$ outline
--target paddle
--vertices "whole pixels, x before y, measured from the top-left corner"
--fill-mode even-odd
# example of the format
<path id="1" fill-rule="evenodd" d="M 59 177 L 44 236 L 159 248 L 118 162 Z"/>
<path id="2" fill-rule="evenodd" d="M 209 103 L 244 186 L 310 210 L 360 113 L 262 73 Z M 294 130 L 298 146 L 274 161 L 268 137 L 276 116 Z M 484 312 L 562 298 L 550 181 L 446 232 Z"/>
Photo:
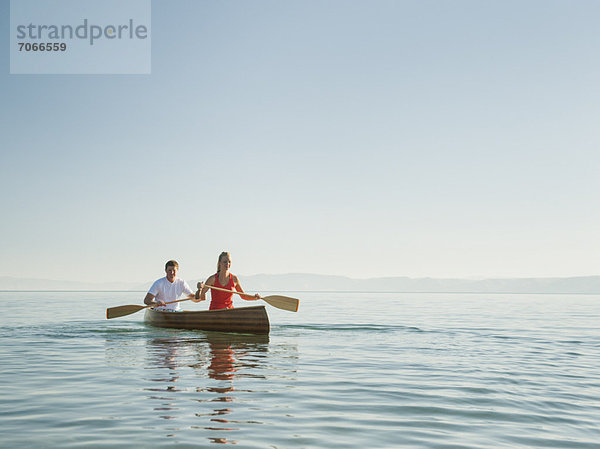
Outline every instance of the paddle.
<path id="1" fill-rule="evenodd" d="M 154 305 L 148 305 L 144 306 L 136 305 L 124 305 L 111 308 L 107 308 L 106 315 L 107 319 L 110 319 L 125 316 L 136 312 L 143 309 L 156 306 Z M 178 300 L 164 303 L 166 304 L 170 304 L 185 301 L 193 299 L 191 298 L 186 298 Z"/>
<path id="2" fill-rule="evenodd" d="M 283 296 L 276 295 L 273 295 L 260 298 L 272 306 L 280 309 L 294 312 L 298 311 L 299 304 L 299 300 L 294 298 Z M 210 288 L 221 291 L 233 293 L 243 296 L 253 297 L 253 295 L 225 289 L 202 283 L 198 283 L 197 287 L 200 291 L 204 287 Z"/>

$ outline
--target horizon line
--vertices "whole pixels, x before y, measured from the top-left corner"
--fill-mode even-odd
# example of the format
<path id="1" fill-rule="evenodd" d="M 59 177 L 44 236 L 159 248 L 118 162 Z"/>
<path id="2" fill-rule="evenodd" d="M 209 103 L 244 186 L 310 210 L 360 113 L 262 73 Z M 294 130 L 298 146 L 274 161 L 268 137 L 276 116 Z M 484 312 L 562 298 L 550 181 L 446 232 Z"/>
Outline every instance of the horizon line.
<path id="1" fill-rule="evenodd" d="M 422 276 L 394 275 L 358 278 L 347 275 L 325 274 L 302 272 L 290 272 L 286 273 L 260 273 L 248 275 L 237 275 L 241 277 L 266 276 L 288 276 L 292 275 L 330 277 L 338 277 L 361 281 L 376 279 L 402 279 L 423 280 L 427 279 L 448 280 L 480 281 L 489 280 L 520 280 L 543 279 L 574 279 L 600 277 L 600 274 L 576 275 L 544 276 L 527 276 L 523 277 L 507 276 L 430 276 L 432 275 Z M 85 284 L 134 284 L 150 282 L 151 281 L 121 281 L 117 280 L 111 281 L 98 281 L 76 280 L 38 277 L 23 277 L 7 275 L 0 275 L 0 278 L 22 280 L 60 282 L 65 282 Z M 189 279 L 196 279 L 194 276 Z"/>
<path id="2" fill-rule="evenodd" d="M 495 291 L 434 291 L 391 291 L 383 290 L 379 291 L 347 290 L 262 290 L 262 292 L 277 293 L 344 293 L 379 294 L 390 294 L 394 293 L 411 294 L 476 294 L 499 295 L 582 295 L 595 296 L 600 295 L 600 291 L 596 292 L 571 292 L 567 291 L 561 292 L 543 292 Z M 28 289 L 30 290 L 20 290 L 0 289 L 0 293 L 60 293 L 144 293 L 148 290 L 74 290 L 60 289 L 54 290 L 50 289 L 38 290 Z"/>

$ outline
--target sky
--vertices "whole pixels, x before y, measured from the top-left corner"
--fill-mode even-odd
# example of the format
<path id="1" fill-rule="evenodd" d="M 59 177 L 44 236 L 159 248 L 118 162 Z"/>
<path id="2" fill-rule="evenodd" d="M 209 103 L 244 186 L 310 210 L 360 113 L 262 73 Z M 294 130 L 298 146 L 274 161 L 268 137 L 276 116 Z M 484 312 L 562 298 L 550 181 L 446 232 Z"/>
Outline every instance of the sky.
<path id="1" fill-rule="evenodd" d="M 332 274 L 360 278 L 395 276 L 424 277 L 544 277 L 600 275 L 600 42 L 598 1 L 508 0 L 473 1 L 381 0 L 165 0 L 152 2 L 152 66 L 150 75 L 10 75 L 9 0 L 0 0 L 0 206 L 0 275 L 93 282 L 144 281 L 162 276 L 165 260 L 178 259 L 182 277 L 197 279 L 213 274 L 220 251 L 231 251 L 233 272 L 239 275 L 294 273 Z"/>

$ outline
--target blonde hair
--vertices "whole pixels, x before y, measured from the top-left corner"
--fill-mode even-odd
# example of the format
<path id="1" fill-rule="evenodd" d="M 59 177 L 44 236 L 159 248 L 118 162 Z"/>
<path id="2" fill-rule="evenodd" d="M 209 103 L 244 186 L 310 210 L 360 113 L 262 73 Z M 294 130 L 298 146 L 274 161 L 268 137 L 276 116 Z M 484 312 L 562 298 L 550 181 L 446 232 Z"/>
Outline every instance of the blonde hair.
<path id="1" fill-rule="evenodd" d="M 221 272 L 220 271 L 220 264 L 221 260 L 224 256 L 231 257 L 229 252 L 223 251 L 219 256 L 217 264 L 217 273 Z"/>

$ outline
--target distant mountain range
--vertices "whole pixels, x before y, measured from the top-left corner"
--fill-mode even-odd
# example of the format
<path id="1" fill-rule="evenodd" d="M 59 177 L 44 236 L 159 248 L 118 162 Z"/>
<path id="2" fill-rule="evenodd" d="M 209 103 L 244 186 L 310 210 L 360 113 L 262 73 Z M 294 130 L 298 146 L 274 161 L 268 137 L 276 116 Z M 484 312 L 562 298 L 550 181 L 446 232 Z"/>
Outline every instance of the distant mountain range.
<path id="1" fill-rule="evenodd" d="M 434 292 L 457 293 L 553 293 L 600 294 L 600 276 L 553 278 L 505 278 L 474 280 L 464 279 L 391 277 L 364 279 L 356 279 L 340 276 L 309 274 L 261 274 L 248 276 L 239 276 L 245 291 L 271 292 L 276 291 L 332 291 L 377 292 Z M 112 290 L 135 291 L 146 291 L 153 282 L 139 283 L 109 282 L 105 283 L 92 283 L 73 281 L 4 277 L 0 277 L 0 290 L 56 290 L 60 291 L 95 290 L 101 291 Z M 188 280 L 193 289 L 199 280 Z"/>

